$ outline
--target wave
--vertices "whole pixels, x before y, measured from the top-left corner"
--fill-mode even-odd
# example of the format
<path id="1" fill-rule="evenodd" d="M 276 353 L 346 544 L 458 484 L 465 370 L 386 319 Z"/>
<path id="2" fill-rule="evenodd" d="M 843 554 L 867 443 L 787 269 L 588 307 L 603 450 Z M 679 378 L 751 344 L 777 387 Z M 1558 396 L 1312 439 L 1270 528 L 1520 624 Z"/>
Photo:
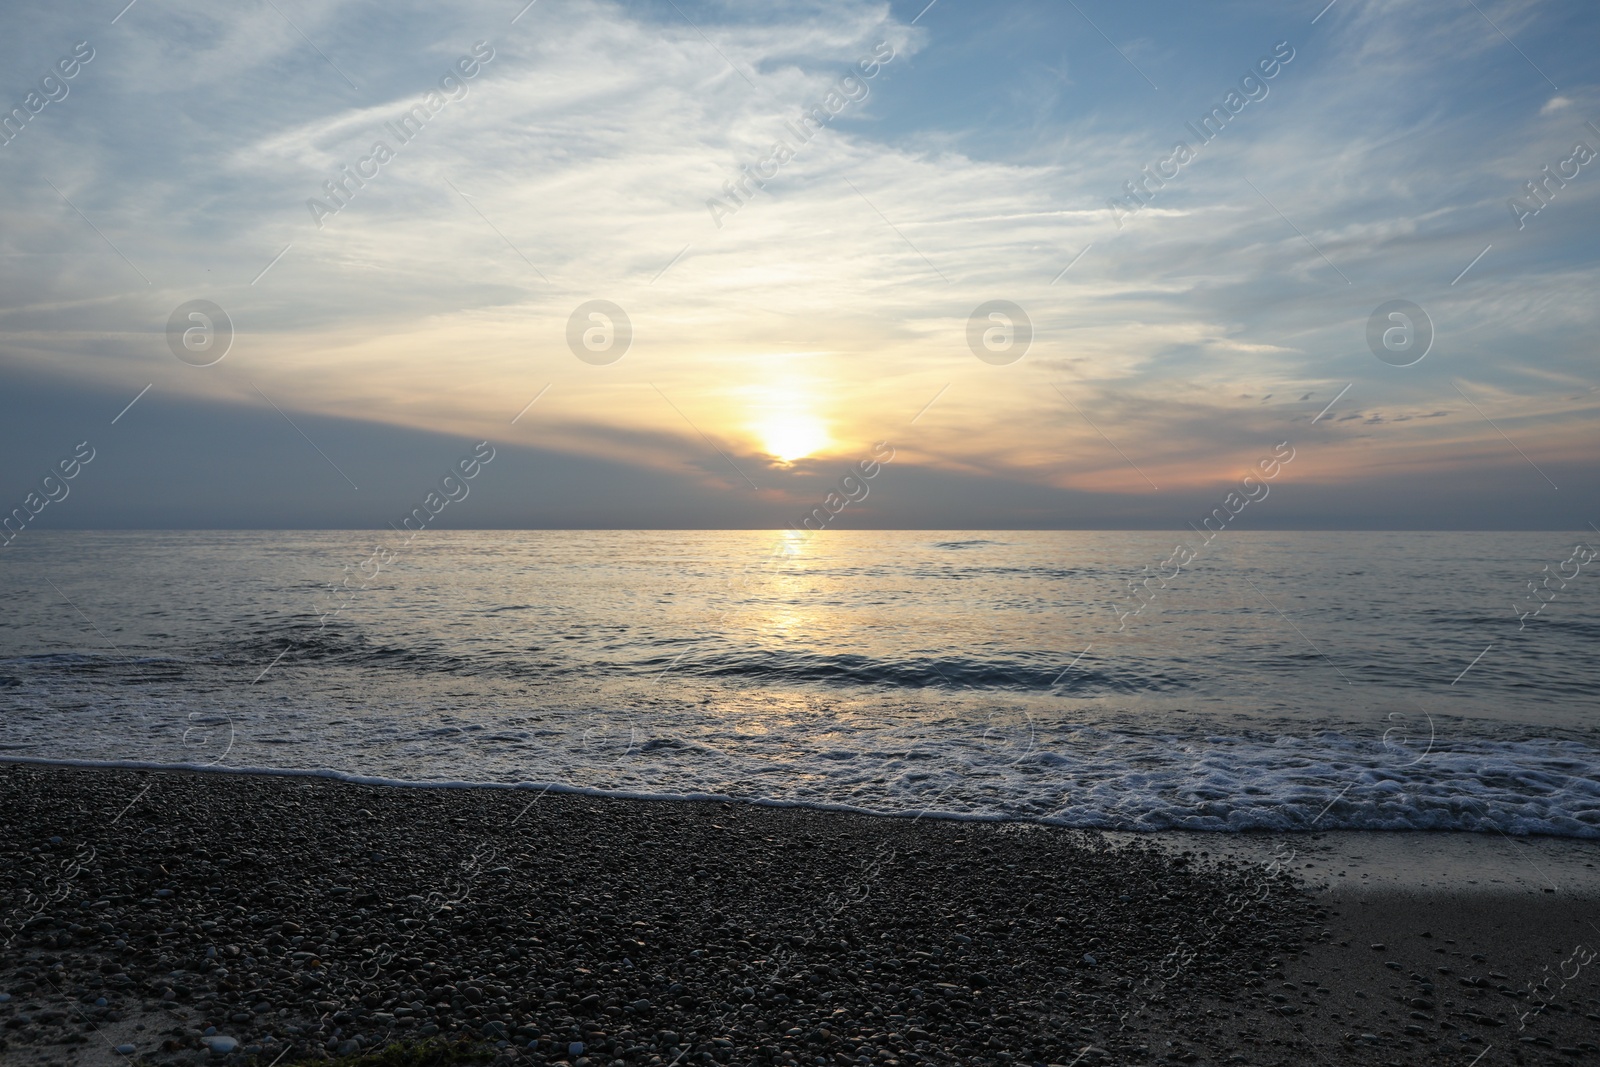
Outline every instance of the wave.
<path id="1" fill-rule="evenodd" d="M 1335 735 L 1275 738 L 1140 736 L 1110 731 L 1075 731 L 1067 738 L 1011 737 L 1012 746 L 985 752 L 976 738 L 931 740 L 895 751 L 880 745 L 840 746 L 836 738 L 806 738 L 789 749 L 790 776 L 774 775 L 771 758 L 727 743 L 708 744 L 619 732 L 599 739 L 591 725 L 565 749 L 541 740 L 539 775 L 530 777 L 521 755 L 489 759 L 481 746 L 433 735 L 433 778 L 397 776 L 376 757 L 366 767 L 278 767 L 257 758 L 229 766 L 127 759 L 92 759 L 0 754 L 0 762 L 319 777 L 363 784 L 447 789 L 480 788 L 544 791 L 647 800 L 710 800 L 857 812 L 871 815 L 1034 823 L 1086 829 L 1143 832 L 1453 831 L 1600 839 L 1600 752 L 1578 743 L 1540 741 L 1476 742 L 1401 754 L 1372 741 Z"/>
<path id="2" fill-rule="evenodd" d="M 914 690 L 936 688 L 1078 695 L 1171 693 L 1191 688 L 1190 673 L 1153 666 L 1105 671 L 1069 655 L 1056 660 L 1041 652 L 1010 653 L 993 657 L 909 655 L 890 658 L 859 653 L 766 647 L 718 638 L 707 641 L 685 638 L 656 642 L 607 642 L 596 649 L 591 632 L 588 653 L 535 646 L 464 654 L 431 647 L 374 640 L 350 626 L 301 623 L 260 628 L 259 632 L 236 634 L 186 657 L 132 657 L 109 654 L 50 654 L 9 661 L 15 673 L 0 675 L 0 689 L 95 675 L 127 684 L 184 680 L 199 685 L 218 673 L 250 678 L 266 667 L 335 666 L 359 670 L 499 678 L 523 682 L 548 682 L 592 675 L 597 669 L 652 676 L 669 669 L 676 675 L 776 686 L 801 684 Z"/>
<path id="3" fill-rule="evenodd" d="M 852 653 L 832 654 L 783 650 L 720 651 L 700 658 L 684 656 L 674 669 L 684 674 L 720 678 L 747 678 L 753 681 L 781 683 L 813 682 L 912 689 L 937 688 L 975 689 L 1022 692 L 1053 692 L 1069 695 L 1156 693 L 1182 691 L 1190 686 L 1187 676 L 1155 670 L 1140 673 L 1103 671 L 1082 663 L 1069 669 L 1071 659 L 1039 665 L 1017 659 L 992 659 L 914 657 L 887 659 Z M 644 666 L 659 670 L 673 661 L 669 658 L 645 661 Z"/>

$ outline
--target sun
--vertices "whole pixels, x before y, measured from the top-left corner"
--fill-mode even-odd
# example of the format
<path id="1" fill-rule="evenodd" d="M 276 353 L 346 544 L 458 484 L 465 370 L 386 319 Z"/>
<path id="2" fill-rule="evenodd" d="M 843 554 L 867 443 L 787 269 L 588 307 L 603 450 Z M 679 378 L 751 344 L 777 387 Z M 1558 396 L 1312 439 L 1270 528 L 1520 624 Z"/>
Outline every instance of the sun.
<path id="1" fill-rule="evenodd" d="M 786 464 L 813 454 L 825 446 L 829 440 L 826 427 L 820 419 L 807 413 L 791 412 L 774 413 L 764 418 L 757 428 L 765 451 Z"/>

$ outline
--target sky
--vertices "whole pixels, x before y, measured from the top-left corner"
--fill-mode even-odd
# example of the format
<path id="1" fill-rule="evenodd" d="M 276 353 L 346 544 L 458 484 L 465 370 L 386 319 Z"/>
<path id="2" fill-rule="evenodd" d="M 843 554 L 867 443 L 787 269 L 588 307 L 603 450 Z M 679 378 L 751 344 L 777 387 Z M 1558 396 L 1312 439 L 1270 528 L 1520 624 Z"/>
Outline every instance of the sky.
<path id="1" fill-rule="evenodd" d="M 410 512 L 480 440 L 495 449 L 469 499 L 439 515 L 439 527 L 775 527 L 799 524 L 861 462 L 893 453 L 867 497 L 838 514 L 838 527 L 1178 529 L 1208 513 L 1284 444 L 1294 453 L 1241 528 L 1582 529 L 1600 521 L 1596 278 L 1600 177 L 1599 7 L 1570 0 L 1378 0 L 1117 4 L 1103 0 L 901 3 L 272 0 L 9 3 L 0 17 L 0 184 L 0 512 L 70 490 L 29 519 L 38 528 L 383 528 Z M 95 456 L 61 489 L 41 482 L 86 443 Z"/>

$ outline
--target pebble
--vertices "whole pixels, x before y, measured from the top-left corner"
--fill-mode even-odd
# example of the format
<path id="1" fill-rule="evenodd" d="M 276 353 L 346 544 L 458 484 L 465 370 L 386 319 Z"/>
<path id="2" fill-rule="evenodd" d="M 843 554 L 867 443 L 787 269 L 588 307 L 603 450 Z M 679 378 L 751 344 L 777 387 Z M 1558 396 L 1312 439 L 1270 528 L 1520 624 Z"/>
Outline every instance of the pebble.
<path id="1" fill-rule="evenodd" d="M 131 1004 L 166 1002 L 185 1029 L 163 1020 L 141 1064 L 190 1063 L 201 1046 L 217 1059 L 245 1052 L 283 1064 L 384 1049 L 401 1040 L 489 1041 L 500 1064 L 656 1065 L 857 1062 L 863 1052 L 879 1064 L 1149 1062 L 1160 1037 L 1197 1031 L 1166 1016 L 1213 996 L 1239 1000 L 1239 975 L 1269 971 L 1280 946 L 1302 942 L 1318 908 L 1286 878 L 1229 861 L 1176 863 L 1157 849 L 1042 827 L 1027 832 L 710 802 L 639 802 L 550 794 L 531 809 L 496 790 L 436 792 L 250 776 L 211 776 L 0 765 L 0 807 L 14 826 L 109 825 L 129 795 L 153 783 L 140 817 L 160 821 L 158 835 L 84 831 L 96 851 L 94 919 L 62 954 L 48 925 L 20 935 L 16 959 L 58 952 L 55 979 L 76 998 L 103 983 Z M 1165 1008 L 1153 1009 L 1143 967 L 1185 942 L 1206 947 L 1160 987 Z M 5 1029 L 11 1047 L 42 1051 L 63 1034 L 67 1022 Z M 0 866 L 37 878 L 50 857 L 0 844 Z M 0 961 L 0 986 L 44 985 L 9 957 Z M 629 856 L 627 864 L 591 863 L 597 855 Z M 387 854 L 403 826 L 404 858 Z M 957 833 L 982 849 L 953 847 Z M 1128 907 L 1102 907 L 1120 893 Z"/>

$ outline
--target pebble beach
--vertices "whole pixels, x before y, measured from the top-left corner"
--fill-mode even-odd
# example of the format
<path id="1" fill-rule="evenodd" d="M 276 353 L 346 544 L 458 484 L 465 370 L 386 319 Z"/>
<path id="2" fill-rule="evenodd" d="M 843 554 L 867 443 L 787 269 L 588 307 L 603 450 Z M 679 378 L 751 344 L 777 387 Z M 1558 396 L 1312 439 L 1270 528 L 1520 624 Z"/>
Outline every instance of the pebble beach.
<path id="1" fill-rule="evenodd" d="M 6 828 L 0 873 L 9 907 L 0 959 L 0 1059 L 21 1064 L 356 1062 L 403 1043 L 450 1050 L 461 1062 L 594 1065 L 775 1064 L 1465 1063 L 1498 1046 L 1509 1063 L 1593 1060 L 1600 1023 L 1593 970 L 1533 999 L 1513 987 L 1529 966 L 1582 971 L 1576 960 L 1526 955 L 1584 930 L 1594 903 L 1551 893 L 1515 908 L 1482 896 L 1441 909 L 1438 895 L 1345 897 L 1301 885 L 1285 861 L 1253 861 L 1058 828 L 872 816 L 748 804 L 622 800 L 533 791 L 367 786 L 315 778 L 4 765 L 0 777 Z"/>

